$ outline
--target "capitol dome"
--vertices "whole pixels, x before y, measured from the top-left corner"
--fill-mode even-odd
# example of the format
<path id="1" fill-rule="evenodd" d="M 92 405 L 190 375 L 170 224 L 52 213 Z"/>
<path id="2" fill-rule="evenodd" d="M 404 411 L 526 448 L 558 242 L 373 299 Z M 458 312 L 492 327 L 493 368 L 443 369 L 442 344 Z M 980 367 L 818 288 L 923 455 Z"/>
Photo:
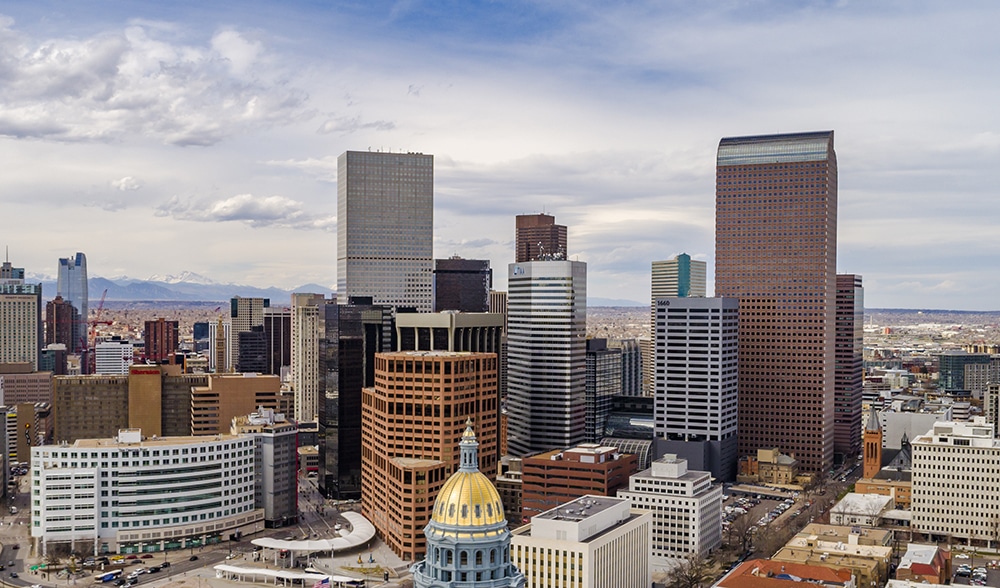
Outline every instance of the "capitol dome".
<path id="1" fill-rule="evenodd" d="M 525 577 L 510 561 L 510 536 L 500 496 L 494 485 L 478 468 L 478 443 L 470 420 L 460 442 L 460 467 L 442 487 L 435 502 L 431 518 L 424 530 L 428 545 L 427 558 L 411 567 L 415 588 L 451 588 L 455 586 L 491 588 L 524 588 Z"/>
<path id="2" fill-rule="evenodd" d="M 441 530 L 451 527 L 464 527 L 466 532 L 468 527 L 490 527 L 500 524 L 507 525 L 500 495 L 491 481 L 479 471 L 476 456 L 470 453 L 470 459 L 475 460 L 470 464 L 465 463 L 466 454 L 463 453 L 459 471 L 452 475 L 442 488 L 436 500 L 431 520 L 441 526 Z M 469 425 L 462 437 L 462 444 L 477 443 L 475 435 Z"/>

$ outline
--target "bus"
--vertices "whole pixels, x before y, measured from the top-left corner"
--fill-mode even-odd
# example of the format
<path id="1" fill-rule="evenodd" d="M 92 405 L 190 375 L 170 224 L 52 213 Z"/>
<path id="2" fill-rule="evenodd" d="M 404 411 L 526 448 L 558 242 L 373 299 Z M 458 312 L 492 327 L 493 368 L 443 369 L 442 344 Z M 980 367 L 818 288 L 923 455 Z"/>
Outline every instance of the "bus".
<path id="1" fill-rule="evenodd" d="M 104 583 L 113 581 L 119 578 L 122 574 L 122 570 L 118 569 L 100 573 L 95 576 L 94 579 L 95 582 Z"/>

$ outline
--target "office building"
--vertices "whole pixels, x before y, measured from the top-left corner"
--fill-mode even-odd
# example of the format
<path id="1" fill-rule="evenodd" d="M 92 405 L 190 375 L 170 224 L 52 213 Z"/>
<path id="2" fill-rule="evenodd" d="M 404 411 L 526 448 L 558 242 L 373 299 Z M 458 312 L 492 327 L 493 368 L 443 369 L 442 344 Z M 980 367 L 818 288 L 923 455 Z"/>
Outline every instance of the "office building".
<path id="1" fill-rule="evenodd" d="M 104 375 L 128 374 L 130 366 L 134 363 L 135 347 L 131 341 L 116 336 L 111 339 L 99 342 L 95 346 L 94 352 L 95 358 L 95 374 Z"/>
<path id="2" fill-rule="evenodd" d="M 362 514 L 372 522 L 383 541 L 402 559 L 416 561 L 426 553 L 427 541 L 422 531 L 432 517 L 430 497 L 436 495 L 460 464 L 455 452 L 470 421 L 482 434 L 478 457 L 480 470 L 494 477 L 497 470 L 498 450 L 495 444 L 499 401 L 496 386 L 496 358 L 495 354 L 433 351 L 379 353 L 375 357 L 375 386 L 363 389 L 362 414 Z"/>
<path id="3" fill-rule="evenodd" d="M 463 351 L 501 354 L 503 323 L 503 315 L 483 312 L 472 313 L 451 311 L 432 313 L 401 313 L 396 315 L 395 323 L 397 347 L 398 351 L 421 350 L 446 351 Z"/>
<path id="4" fill-rule="evenodd" d="M 362 389 L 375 385 L 375 354 L 394 350 L 392 307 L 371 304 L 369 300 L 349 299 L 347 304 L 326 303 L 320 306 L 321 337 L 319 341 L 319 372 L 324 375 L 320 381 L 318 418 L 319 490 L 325 497 L 337 500 L 356 500 L 361 498 L 362 464 Z"/>
<path id="5" fill-rule="evenodd" d="M 89 303 L 87 261 L 85 254 L 78 252 L 72 257 L 58 259 L 57 288 L 56 296 L 61 296 L 63 300 L 75 307 L 77 311 L 77 319 L 72 328 L 72 339 L 78 343 L 67 347 L 71 353 L 76 353 L 87 347 L 88 337 Z"/>
<path id="6" fill-rule="evenodd" d="M 81 340 L 77 334 L 80 322 L 78 310 L 59 295 L 45 304 L 45 345 L 62 344 L 69 350 L 76 352 L 85 346 L 85 340 Z"/>
<path id="7" fill-rule="evenodd" d="M 454 256 L 447 259 L 434 259 L 433 282 L 433 312 L 440 312 L 449 310 L 473 313 L 489 312 L 489 296 L 492 285 L 492 273 L 489 260 L 473 260 Z"/>
<path id="8" fill-rule="evenodd" d="M 176 360 L 176 352 L 179 346 L 179 322 L 175 320 L 168 321 L 164 318 L 158 318 L 154 320 L 145 321 L 144 332 L 144 344 L 146 360 L 156 363 L 166 363 L 173 364 Z"/>
<path id="9" fill-rule="evenodd" d="M 599 442 L 604 435 L 612 404 L 612 399 L 621 392 L 621 351 L 608 347 L 606 338 L 592 338 L 586 340 L 586 381 L 585 385 L 586 411 L 586 441 L 592 443 Z"/>
<path id="10" fill-rule="evenodd" d="M 220 317 L 215 321 L 209 321 L 208 326 L 209 335 L 208 342 L 209 369 L 215 373 L 224 373 L 229 372 L 231 367 L 234 369 L 236 365 L 230 366 L 229 362 L 230 354 L 230 346 L 231 324 Z"/>
<path id="11" fill-rule="evenodd" d="M 837 169 L 833 131 L 792 134 L 726 138 L 720 141 L 717 160 L 715 295 L 740 300 L 738 450 L 741 455 L 751 455 L 759 448 L 778 447 L 797 456 L 806 471 L 828 471 L 834 460 L 834 396 L 837 223 Z"/>
<path id="12" fill-rule="evenodd" d="M 264 318 L 263 331 L 265 335 L 266 347 L 266 366 L 262 373 L 274 375 L 281 375 L 282 368 L 291 366 L 292 340 L 291 335 L 292 315 L 289 307 L 267 307 L 264 312 Z"/>
<path id="13" fill-rule="evenodd" d="M 231 435 L 250 437 L 254 443 L 254 500 L 257 508 L 263 509 L 265 526 L 271 528 L 298 523 L 297 471 L 298 467 L 297 438 L 297 428 L 280 413 L 262 407 L 248 415 L 238 416 L 232 420 Z"/>
<path id="14" fill-rule="evenodd" d="M 652 513 L 631 508 L 628 499 L 599 496 L 584 496 L 533 517 L 531 523 L 512 531 L 511 546 L 513 564 L 524 573 L 527 588 L 647 588 L 650 584 L 650 561 Z"/>
<path id="15" fill-rule="evenodd" d="M 618 448 L 621 453 L 630 453 L 637 455 L 637 467 L 639 471 L 650 468 L 652 463 L 655 425 L 654 408 L 654 398 L 646 396 L 616 396 L 612 398 L 611 410 L 605 427 L 604 436 L 600 441 L 600 445 Z"/>
<path id="16" fill-rule="evenodd" d="M 53 375 L 51 371 L 34 371 L 28 362 L 12 363 L 0 364 L 0 405 L 10 406 L 26 403 L 52 403 Z"/>
<path id="17" fill-rule="evenodd" d="M 612 339 L 608 341 L 608 348 L 621 350 L 621 390 L 619 394 L 625 396 L 638 397 L 642 396 L 642 355 L 637 339 Z"/>
<path id="18" fill-rule="evenodd" d="M 537 261 L 510 264 L 508 275 L 508 339 L 507 372 L 508 450 L 515 456 L 576 445 L 586 439 L 586 263 L 572 261 Z"/>
<path id="19" fill-rule="evenodd" d="M 820 566 L 790 563 L 781 563 L 763 559 L 752 559 L 741 563 L 725 575 L 716 585 L 719 588 L 788 588 L 804 582 L 812 588 L 859 588 L 851 571 L 845 568 L 836 570 Z"/>
<path id="20" fill-rule="evenodd" d="M 655 343 L 654 339 L 648 336 L 638 337 L 638 343 L 640 351 L 642 366 L 642 394 L 645 396 L 652 396 L 653 392 L 655 364 Z"/>
<path id="21" fill-rule="evenodd" d="M 363 152 L 348 151 L 338 157 L 338 206 L 337 255 L 338 299 L 343 304 L 351 297 L 372 297 L 372 303 L 408 308 L 428 313 L 432 308 L 433 231 L 433 156 L 417 153 Z"/>
<path id="22" fill-rule="evenodd" d="M 670 297 L 706 297 L 706 289 L 707 262 L 694 260 L 686 253 L 682 253 L 670 259 L 651 262 L 651 302 L 654 306 L 656 299 Z"/>
<path id="23" fill-rule="evenodd" d="M 492 588 L 525 588 L 524 576 L 510 561 L 510 536 L 499 493 L 488 478 L 479 471 L 478 444 L 470 423 L 460 442 L 460 467 L 442 487 L 435 501 L 430 521 L 423 531 L 427 541 L 427 557 L 410 568 L 413 578 L 414 588 L 459 588 L 469 586 L 480 586 Z"/>
<path id="24" fill-rule="evenodd" d="M 237 332 L 239 353 L 235 371 L 243 373 L 254 373 L 267 374 L 268 345 L 263 325 L 251 327 L 250 331 Z"/>
<path id="25" fill-rule="evenodd" d="M 654 385 L 656 454 L 670 453 L 679 455 L 698 470 L 706 470 L 721 481 L 732 482 L 736 477 L 737 457 L 738 352 L 739 302 L 731 298 L 657 298 L 655 308 L 655 380 Z"/>
<path id="26" fill-rule="evenodd" d="M 275 410 L 279 409 L 280 378 L 276 376 L 247 373 L 245 374 L 208 374 L 206 386 L 192 386 L 190 393 L 190 431 L 191 436 L 228 434 L 234 418 L 252 413 L 259 408 Z"/>
<path id="27" fill-rule="evenodd" d="M 621 453 L 615 448 L 586 443 L 563 450 L 556 450 L 522 458 L 522 522 L 527 523 L 534 516 L 577 498 L 587 495 L 614 496 L 619 490 L 627 487 L 629 477 L 637 471 L 636 455 Z"/>
<path id="28" fill-rule="evenodd" d="M 23 268 L 14 268 L 9 260 L 0 265 L 0 317 L 4 317 L 0 322 L 0 363 L 29 362 L 34 369 L 38 369 L 39 355 L 43 340 L 42 312 L 43 308 L 41 303 L 42 289 L 41 284 L 25 284 Z"/>
<path id="29" fill-rule="evenodd" d="M 69 375 L 69 368 L 67 346 L 63 344 L 51 344 L 46 346 L 41 351 L 39 359 L 39 371 L 50 372 L 54 375 Z M 77 369 L 79 369 L 79 364 L 77 363 Z"/>
<path id="30" fill-rule="evenodd" d="M 263 510 L 254 506 L 254 449 L 252 439 L 237 436 L 149 438 L 139 430 L 122 430 L 113 438 L 79 440 L 71 445 L 48 445 L 31 448 L 32 483 L 38 491 L 33 497 L 31 537 L 38 542 L 40 556 L 48 556 L 51 544 L 64 544 L 65 549 L 75 548 L 85 553 L 145 553 L 199 547 L 224 540 L 233 532 L 252 533 L 262 529 Z M 111 486 L 115 487 L 113 501 L 101 493 Z"/>
<path id="31" fill-rule="evenodd" d="M 721 545 L 723 488 L 721 484 L 713 485 L 711 472 L 688 470 L 688 461 L 671 454 L 667 454 L 652 463 L 652 467 L 630 476 L 628 489 L 618 491 L 617 496 L 630 500 L 634 508 L 649 511 L 653 513 L 651 553 L 654 565 L 669 566 L 691 556 L 706 556 Z"/>
<path id="32" fill-rule="evenodd" d="M 228 340 L 228 359 L 227 368 L 238 369 L 239 353 L 239 333 L 252 331 L 254 327 L 263 327 L 264 321 L 264 309 L 270 306 L 270 299 L 260 298 L 235 296 L 230 301 L 230 312 L 229 321 L 230 329 L 227 334 Z"/>
<path id="33" fill-rule="evenodd" d="M 975 417 L 972 422 L 938 422 L 929 432 L 912 439 L 912 530 L 926 535 L 933 541 L 948 541 L 957 540 L 971 544 L 991 544 L 997 540 L 997 514 L 1000 509 L 1000 440 L 994 437 L 992 425 L 982 417 Z M 969 516 L 973 513 L 984 513 L 979 516 Z"/>
<path id="34" fill-rule="evenodd" d="M 555 216 L 543 214 L 516 215 L 515 224 L 515 262 L 520 263 L 544 260 L 561 259 L 565 260 L 567 255 L 567 226 L 555 224 Z"/>
<path id="35" fill-rule="evenodd" d="M 851 274 L 837 274 L 836 313 L 836 343 L 835 391 L 834 451 L 841 461 L 846 461 L 858 455 L 861 432 L 863 383 L 864 376 L 863 339 L 864 309 L 862 276 Z"/>

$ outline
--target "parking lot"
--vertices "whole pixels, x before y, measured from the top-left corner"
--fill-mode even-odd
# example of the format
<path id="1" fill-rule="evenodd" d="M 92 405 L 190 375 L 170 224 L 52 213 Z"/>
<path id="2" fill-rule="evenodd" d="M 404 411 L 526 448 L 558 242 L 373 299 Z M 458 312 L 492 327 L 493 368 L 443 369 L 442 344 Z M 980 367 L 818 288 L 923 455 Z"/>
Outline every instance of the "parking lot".
<path id="1" fill-rule="evenodd" d="M 952 565 L 954 574 L 952 583 L 956 585 L 991 586 L 995 587 L 1000 586 L 1000 572 L 997 568 L 1000 563 L 995 559 L 990 559 L 986 557 L 979 557 L 958 553 L 953 556 Z"/>

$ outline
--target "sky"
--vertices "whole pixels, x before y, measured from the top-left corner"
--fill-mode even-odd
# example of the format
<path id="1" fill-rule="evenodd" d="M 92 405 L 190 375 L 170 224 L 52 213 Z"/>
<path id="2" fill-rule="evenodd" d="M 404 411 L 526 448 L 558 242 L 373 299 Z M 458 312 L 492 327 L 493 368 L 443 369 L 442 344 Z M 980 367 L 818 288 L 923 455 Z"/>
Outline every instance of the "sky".
<path id="1" fill-rule="evenodd" d="M 715 152 L 721 137 L 833 129 L 839 167 L 838 272 L 864 275 L 866 307 L 1000 310 L 1000 107 L 999 2 L 712 1 L 367 1 L 66 2 L 7 0 L 0 7 L 0 238 L 14 265 L 36 274 L 55 275 L 58 258 L 84 251 L 91 276 L 141 278 L 195 272 L 219 282 L 289 288 L 308 283 L 336 284 L 336 156 L 347 150 L 416 151 L 435 155 L 435 256 L 491 259 L 497 289 L 503 289 L 514 251 L 514 215 L 545 212 L 568 226 L 569 258 L 588 262 L 588 297 L 648 301 L 650 262 L 684 252 L 708 262 L 710 293 L 713 280 Z"/>

